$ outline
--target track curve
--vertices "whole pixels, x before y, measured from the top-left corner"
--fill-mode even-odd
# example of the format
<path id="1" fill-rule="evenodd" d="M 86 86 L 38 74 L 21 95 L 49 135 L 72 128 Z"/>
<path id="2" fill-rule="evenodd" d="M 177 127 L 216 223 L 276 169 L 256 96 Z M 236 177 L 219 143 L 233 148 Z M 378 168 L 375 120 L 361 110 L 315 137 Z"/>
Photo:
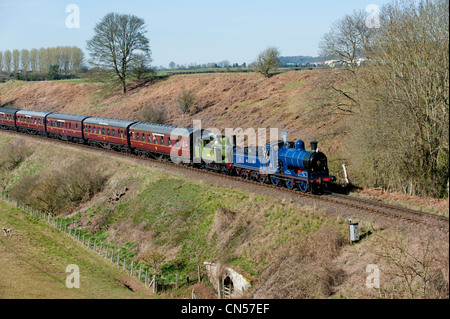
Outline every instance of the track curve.
<path id="1" fill-rule="evenodd" d="M 139 156 L 132 154 L 119 152 L 107 149 L 100 148 L 83 144 L 78 144 L 50 138 L 26 134 L 27 137 L 33 138 L 45 141 L 49 141 L 64 145 L 69 145 L 77 147 L 129 157 L 160 163 L 166 165 L 194 171 L 204 174 L 209 174 L 221 178 L 235 180 L 240 182 L 256 184 L 264 187 L 276 189 L 295 194 L 298 196 L 307 197 L 350 207 L 356 208 L 374 213 L 401 219 L 411 222 L 438 228 L 447 232 L 449 231 L 449 218 L 447 217 L 425 212 L 410 209 L 373 200 L 361 198 L 330 192 L 325 193 L 322 195 L 316 195 L 309 193 L 303 193 L 294 189 L 291 190 L 287 188 L 252 180 L 244 179 L 238 176 L 233 176 L 194 167 L 183 164 L 178 164 L 167 161 L 163 161 L 147 157 Z M 23 133 L 11 131 L 3 131 L 18 136 L 24 136 Z"/>

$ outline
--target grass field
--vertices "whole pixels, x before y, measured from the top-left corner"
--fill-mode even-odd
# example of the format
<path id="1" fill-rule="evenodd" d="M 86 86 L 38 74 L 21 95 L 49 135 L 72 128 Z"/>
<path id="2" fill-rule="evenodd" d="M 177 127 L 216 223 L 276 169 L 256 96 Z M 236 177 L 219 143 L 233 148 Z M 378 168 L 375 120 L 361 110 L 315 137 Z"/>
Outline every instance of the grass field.
<path id="1" fill-rule="evenodd" d="M 101 298 L 152 298 L 151 292 L 142 287 L 136 288 L 136 283 L 131 283 L 132 279 L 123 274 L 120 270 L 99 256 L 79 244 L 71 238 L 56 229 L 7 203 L 0 201 L 0 226 L 12 229 L 12 236 L 4 236 L 3 231 L 0 237 L 0 299 L 35 298 L 45 299 L 86 298 L 92 299 Z M 80 272 L 80 288 L 66 288 L 66 280 L 72 271 L 66 273 L 66 267 L 72 264 L 78 265 Z M 130 286 L 134 287 L 135 291 L 130 290 Z"/>

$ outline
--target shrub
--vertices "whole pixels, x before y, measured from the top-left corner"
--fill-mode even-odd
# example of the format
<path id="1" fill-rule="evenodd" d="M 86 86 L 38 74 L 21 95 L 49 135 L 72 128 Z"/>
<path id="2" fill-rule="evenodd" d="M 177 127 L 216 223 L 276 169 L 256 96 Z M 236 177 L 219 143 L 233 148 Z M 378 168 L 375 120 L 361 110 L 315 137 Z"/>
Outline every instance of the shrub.
<path id="1" fill-rule="evenodd" d="M 156 108 L 150 107 L 145 110 L 143 114 L 143 118 L 145 122 L 159 124 L 165 124 L 167 120 L 166 116 L 166 112 L 164 108 Z"/>
<path id="2" fill-rule="evenodd" d="M 87 158 L 76 161 L 68 167 L 34 176 L 26 176 L 18 181 L 10 193 L 12 197 L 28 205 L 53 215 L 58 215 L 65 211 L 70 210 L 77 204 L 88 201 L 98 192 L 102 189 L 108 179 L 107 176 L 94 166 L 86 165 Z"/>

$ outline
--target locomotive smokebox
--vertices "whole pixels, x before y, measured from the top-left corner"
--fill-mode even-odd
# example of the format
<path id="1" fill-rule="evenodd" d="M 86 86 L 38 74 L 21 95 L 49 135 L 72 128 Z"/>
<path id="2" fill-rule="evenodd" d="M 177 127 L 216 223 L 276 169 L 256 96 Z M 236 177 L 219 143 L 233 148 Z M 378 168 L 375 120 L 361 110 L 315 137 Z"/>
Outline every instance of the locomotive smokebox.
<path id="1" fill-rule="evenodd" d="M 316 141 L 312 141 L 310 142 L 311 148 L 311 150 L 312 152 L 316 152 L 317 150 L 317 146 L 318 142 Z"/>

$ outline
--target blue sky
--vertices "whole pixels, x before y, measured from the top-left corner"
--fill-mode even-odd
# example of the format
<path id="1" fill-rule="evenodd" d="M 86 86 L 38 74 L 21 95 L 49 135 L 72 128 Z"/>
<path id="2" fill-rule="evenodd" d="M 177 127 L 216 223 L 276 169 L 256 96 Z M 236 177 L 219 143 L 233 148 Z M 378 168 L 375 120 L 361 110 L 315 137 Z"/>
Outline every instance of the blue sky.
<path id="1" fill-rule="evenodd" d="M 103 0 L 0 0 L 0 51 L 16 49 L 61 46 L 77 46 L 84 50 L 87 58 L 86 41 L 93 36 L 93 29 L 103 16 L 110 12 L 133 14 L 144 19 L 147 26 L 154 66 L 167 66 L 172 61 L 179 64 L 218 62 L 225 60 L 235 63 L 252 62 L 260 52 L 270 46 L 276 46 L 283 56 L 307 55 L 318 56 L 318 44 L 323 34 L 329 31 L 332 23 L 356 9 L 365 10 L 368 5 L 375 4 L 381 6 L 389 0 L 345 0 L 341 1 L 323 0 L 310 1 L 292 0 L 224 0 L 220 1 L 194 0 L 185 1 L 177 0 L 149 0 L 145 1 L 133 0 L 123 1 Z M 66 8 L 70 3 L 79 7 L 80 28 L 67 28 L 66 21 L 71 12 L 66 12 Z"/>

